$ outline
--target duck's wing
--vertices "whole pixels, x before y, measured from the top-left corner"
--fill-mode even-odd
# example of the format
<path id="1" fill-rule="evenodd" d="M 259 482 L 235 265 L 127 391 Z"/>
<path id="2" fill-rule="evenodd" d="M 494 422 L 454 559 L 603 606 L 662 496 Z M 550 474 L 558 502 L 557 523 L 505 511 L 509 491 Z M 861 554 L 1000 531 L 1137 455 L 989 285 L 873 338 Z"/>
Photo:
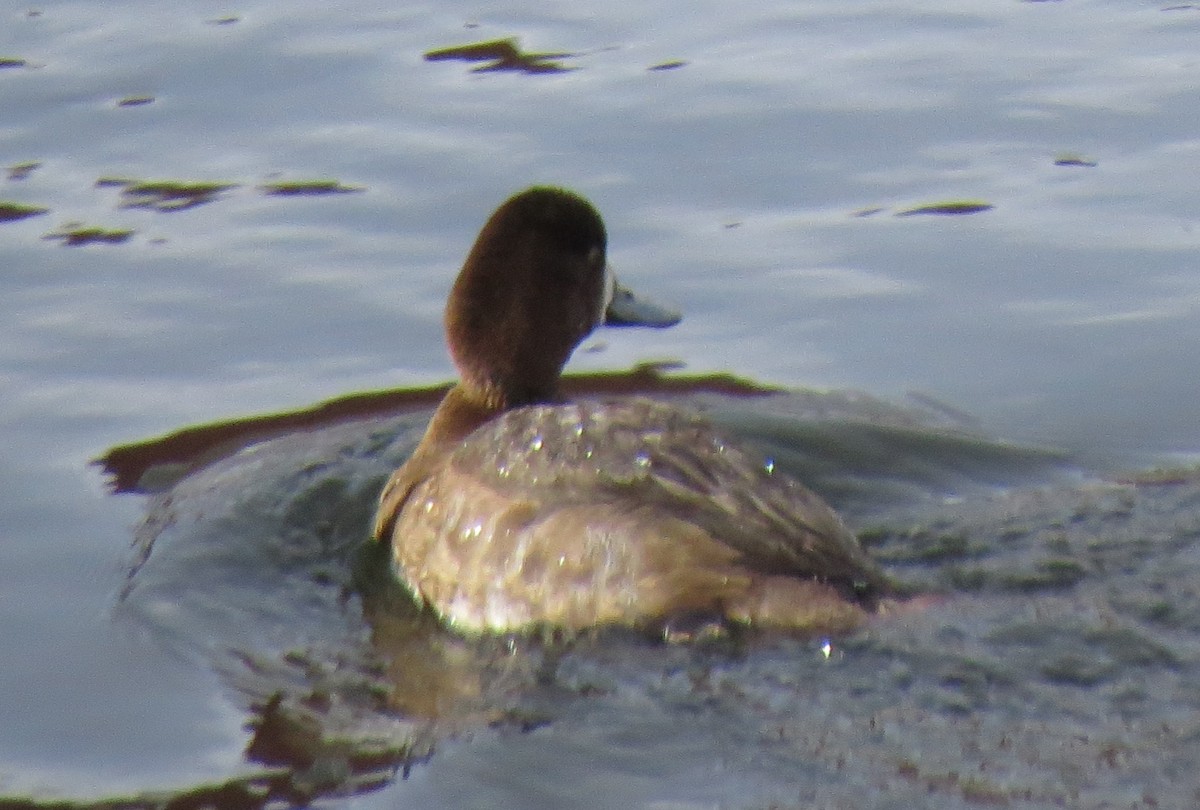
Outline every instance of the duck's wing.
<path id="1" fill-rule="evenodd" d="M 644 503 L 651 498 L 663 511 L 688 516 L 690 520 L 739 554 L 742 566 L 757 572 L 812 578 L 834 584 L 860 596 L 877 595 L 888 589 L 885 575 L 834 511 L 821 498 L 763 458 L 730 441 L 703 420 L 696 419 L 663 437 L 648 454 L 644 477 L 629 487 L 629 495 Z"/>
<path id="2" fill-rule="evenodd" d="M 615 514 L 655 510 L 667 521 L 685 520 L 734 551 L 743 567 L 756 572 L 803 577 L 826 581 L 861 597 L 887 591 L 887 579 L 834 511 L 814 493 L 722 434 L 701 416 L 646 399 L 626 399 L 615 402 L 583 402 L 560 406 L 539 406 L 511 411 L 473 434 L 456 456 L 455 465 L 479 477 L 499 492 L 527 493 L 536 488 L 539 498 L 551 503 L 606 503 Z"/>

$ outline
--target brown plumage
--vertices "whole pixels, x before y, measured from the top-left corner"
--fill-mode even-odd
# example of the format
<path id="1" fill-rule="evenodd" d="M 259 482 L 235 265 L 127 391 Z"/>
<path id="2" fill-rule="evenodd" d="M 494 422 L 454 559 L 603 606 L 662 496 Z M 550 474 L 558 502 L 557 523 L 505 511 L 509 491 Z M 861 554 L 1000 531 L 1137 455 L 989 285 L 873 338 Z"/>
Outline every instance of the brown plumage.
<path id="1" fill-rule="evenodd" d="M 449 623 L 466 631 L 518 630 L 542 625 L 575 629 L 604 624 L 654 624 L 694 615 L 811 631 L 845 630 L 860 623 L 888 587 L 885 577 L 833 511 L 812 492 L 721 435 L 698 415 L 640 398 L 555 405 L 560 371 L 578 343 L 601 322 L 607 291 L 604 226 L 591 204 L 566 190 L 535 188 L 514 196 L 491 215 L 450 293 L 446 315 L 447 339 L 462 380 L 447 394 L 413 456 L 392 476 L 382 495 L 374 533 L 392 542 L 398 572 L 410 587 Z"/>

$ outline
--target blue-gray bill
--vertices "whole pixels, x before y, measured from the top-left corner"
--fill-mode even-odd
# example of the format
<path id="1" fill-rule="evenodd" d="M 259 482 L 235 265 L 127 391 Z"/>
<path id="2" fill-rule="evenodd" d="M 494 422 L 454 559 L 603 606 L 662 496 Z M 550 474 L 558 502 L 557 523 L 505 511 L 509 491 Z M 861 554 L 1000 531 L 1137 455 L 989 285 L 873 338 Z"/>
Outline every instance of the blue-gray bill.
<path id="1" fill-rule="evenodd" d="M 604 313 L 604 324 L 610 326 L 646 326 L 658 328 L 670 327 L 680 322 L 683 317 L 678 310 L 665 306 L 636 295 L 610 275 L 612 286 L 611 295 Z"/>

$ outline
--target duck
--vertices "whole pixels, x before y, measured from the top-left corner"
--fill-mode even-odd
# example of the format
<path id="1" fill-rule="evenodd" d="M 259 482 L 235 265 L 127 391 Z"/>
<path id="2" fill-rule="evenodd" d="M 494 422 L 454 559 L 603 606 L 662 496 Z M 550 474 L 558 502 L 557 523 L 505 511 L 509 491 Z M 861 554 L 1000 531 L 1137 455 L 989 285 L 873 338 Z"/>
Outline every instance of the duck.
<path id="1" fill-rule="evenodd" d="M 566 402 L 557 393 L 562 370 L 577 346 L 599 326 L 616 321 L 664 325 L 671 320 L 661 309 L 630 307 L 630 294 L 614 281 L 606 259 L 607 235 L 601 215 L 587 199 L 561 187 L 537 186 L 519 192 L 502 203 L 484 224 L 449 293 L 444 320 L 447 344 L 460 378 L 437 407 L 413 454 L 391 475 L 381 494 L 372 534 L 390 545 L 396 573 L 413 594 L 451 629 L 463 633 L 577 632 L 610 626 L 648 628 L 746 625 L 821 634 L 853 630 L 877 612 L 892 586 L 831 506 L 763 456 L 720 432 L 700 414 L 639 396 Z"/>

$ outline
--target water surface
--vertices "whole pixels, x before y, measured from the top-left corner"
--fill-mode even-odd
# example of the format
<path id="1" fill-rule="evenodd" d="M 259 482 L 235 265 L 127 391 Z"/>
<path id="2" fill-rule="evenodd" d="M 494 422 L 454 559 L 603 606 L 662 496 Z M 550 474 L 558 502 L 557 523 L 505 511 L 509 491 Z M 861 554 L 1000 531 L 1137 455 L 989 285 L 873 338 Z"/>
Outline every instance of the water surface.
<path id="1" fill-rule="evenodd" d="M 680 306 L 685 321 L 669 332 L 605 331 L 579 354 L 575 369 L 622 368 L 646 359 L 679 359 L 692 371 L 734 371 L 776 385 L 859 389 L 902 401 L 910 390 L 976 418 L 983 434 L 1062 450 L 1091 473 L 1189 459 L 1198 451 L 1195 364 L 1200 10 L 1148 2 L 717 3 L 552 8 L 521 3 L 491 10 L 463 3 L 277 6 L 258 2 L 190 9 L 138 2 L 0 6 L 0 166 L 39 165 L 0 179 L 0 200 L 47 208 L 47 213 L 0 224 L 0 794 L 97 798 L 233 779 L 247 768 L 247 699 L 202 649 L 165 642 L 153 624 L 121 618 L 134 529 L 153 506 L 142 496 L 111 496 L 90 460 L 110 446 L 221 418 L 287 410 L 353 391 L 435 383 L 451 375 L 439 329 L 446 290 L 478 226 L 497 202 L 532 182 L 555 182 L 580 190 L 603 211 L 610 231 L 610 258 L 630 284 Z M 1181 578 L 1195 565 L 1193 503 L 1183 490 L 1133 491 L 1134 530 L 1095 517 L 1100 544 L 1146 542 L 1134 591 L 1162 589 L 1164 608 L 1122 606 L 1123 580 L 1091 568 L 1043 604 L 1007 581 L 992 602 L 954 578 L 918 575 L 966 594 L 979 613 L 935 615 L 899 634 L 854 641 L 820 690 L 761 699 L 785 726 L 809 711 L 848 735 L 862 731 L 843 697 L 856 675 L 870 680 L 868 703 L 898 705 L 907 742 L 921 711 L 933 711 L 929 733 L 962 734 L 954 714 L 907 682 L 879 680 L 891 652 L 912 640 L 913 657 L 952 639 L 986 671 L 1004 648 L 1084 657 L 1082 683 L 1043 687 L 1054 661 L 947 678 L 1005 695 L 992 715 L 970 700 L 961 716 L 982 711 L 979 729 L 1016 711 L 1015 730 L 1092 764 L 1115 762 L 1106 781 L 1068 756 L 1040 789 L 1028 775 L 988 778 L 1010 803 L 1194 802 L 1195 629 L 1177 617 L 1192 593 Z M 674 651 L 647 651 L 614 700 L 559 705 L 559 721 L 528 733 L 498 732 L 447 744 L 427 765 L 393 788 L 446 806 L 552 801 L 553 786 L 508 781 L 504 775 L 560 751 L 562 784 L 626 791 L 624 804 L 758 805 L 877 799 L 866 786 L 906 785 L 949 806 L 971 802 L 960 786 L 982 760 L 927 763 L 907 748 L 839 765 L 814 746 L 782 752 L 787 780 L 817 787 L 807 795 L 773 781 L 737 753 L 760 748 L 708 732 L 744 728 L 745 714 L 723 724 L 723 703 L 699 703 L 688 737 L 672 749 L 660 731 L 680 721 L 644 682 L 659 665 L 670 693 Z M 436 48 L 517 36 L 523 50 L 565 53 L 571 71 L 473 72 L 478 63 L 424 60 Z M 1003 642 L 1012 610 L 1059 616 L 1086 641 L 1113 624 L 1173 651 L 1131 662 L 1106 641 L 1070 649 L 1071 633 Z M 231 186 L 198 205 L 127 206 L 126 187 L 101 178 Z M 952 516 L 1004 565 L 1036 574 L 1041 545 L 999 546 L 1002 517 Z M 1038 512 L 1025 498 L 1002 507 L 1031 521 L 1028 538 L 1060 528 L 1069 552 L 1093 542 L 1055 500 L 1062 514 Z M 785 643 L 737 671 L 736 684 L 779 680 L 772 667 L 820 666 Z M 132 232 L 125 241 L 70 247 L 43 236 L 85 227 Z M 335 179 L 360 193 L 276 196 L 263 186 Z M 1162 733 L 1177 754 L 1152 762 L 1153 727 L 1173 706 L 1192 729 Z M 979 201 L 992 207 L 960 216 L 894 216 L 920 205 Z M 1149 672 L 1143 714 L 1116 714 L 1135 677 Z M 1055 722 L 1040 732 L 1018 704 L 1031 694 L 1045 698 Z M 943 516 L 891 517 L 879 543 Z M 869 498 L 848 503 L 863 528 L 884 511 Z M 937 692 L 937 667 L 908 662 L 914 681 Z M 596 711 L 609 746 L 581 733 Z M 644 772 L 620 752 L 657 751 Z M 747 766 L 745 779 L 698 778 Z M 797 447 L 796 437 L 768 435 L 780 448 Z M 1013 764 L 1010 747 L 986 759 Z"/>

